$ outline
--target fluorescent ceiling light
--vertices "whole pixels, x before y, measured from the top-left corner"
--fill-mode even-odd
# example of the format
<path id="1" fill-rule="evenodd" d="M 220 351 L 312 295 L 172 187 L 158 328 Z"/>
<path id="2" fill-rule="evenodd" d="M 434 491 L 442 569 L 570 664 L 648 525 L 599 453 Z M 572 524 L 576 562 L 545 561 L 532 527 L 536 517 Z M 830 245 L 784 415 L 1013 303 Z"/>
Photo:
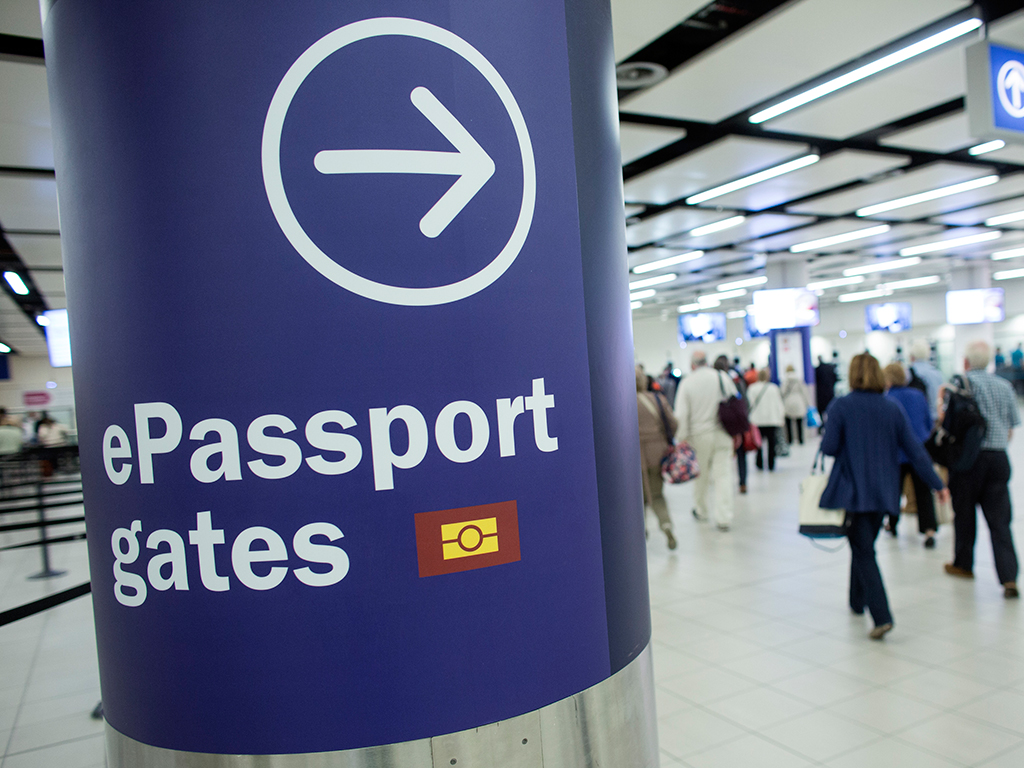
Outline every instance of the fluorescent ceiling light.
<path id="1" fill-rule="evenodd" d="M 808 166 L 821 160 L 819 154 L 808 154 L 795 159 L 697 194 L 686 198 L 684 202 L 690 205 L 695 205 L 727 194 Z"/>
<path id="2" fill-rule="evenodd" d="M 888 291 L 920 287 L 935 284 L 941 282 L 941 277 L 937 275 L 928 276 L 879 284 L 878 289 Z"/>
<path id="3" fill-rule="evenodd" d="M 636 266 L 631 270 L 635 274 L 642 274 L 662 268 L 692 261 L 697 259 L 704 255 L 704 251 L 700 250 L 695 250 L 681 253 L 673 256 L 649 262 Z"/>
<path id="4" fill-rule="evenodd" d="M 793 253 L 798 253 L 848 242 L 885 233 L 891 229 L 890 225 L 885 224 L 857 230 L 829 237 L 809 241 L 792 246 L 788 249 Z"/>
<path id="5" fill-rule="evenodd" d="M 758 112 L 748 118 L 749 122 L 759 124 L 834 92 L 923 53 L 976 29 L 982 25 L 982 20 L 973 17 L 895 52 L 882 57 Z"/>
<path id="6" fill-rule="evenodd" d="M 633 310 L 637 309 L 643 306 L 643 302 L 641 301 L 632 301 L 630 305 L 632 311 Z"/>
<path id="7" fill-rule="evenodd" d="M 19 295 L 27 295 L 30 291 L 19 274 L 13 271 L 7 271 L 2 274 L 13 291 Z"/>
<path id="8" fill-rule="evenodd" d="M 1024 211 L 1017 211 L 1019 212 L 1010 213 L 997 216 L 991 217 L 984 222 L 986 226 L 998 226 L 1004 224 L 1018 221 L 1024 219 Z"/>
<path id="9" fill-rule="evenodd" d="M 721 231 L 738 225 L 745 221 L 745 216 L 739 215 L 706 225 L 701 226 L 694 229 L 687 233 L 688 236 L 699 237 Z"/>
<path id="10" fill-rule="evenodd" d="M 716 305 L 722 301 L 747 295 L 747 292 L 744 288 L 716 293 L 698 296 L 697 301 L 702 304 L 710 304 L 714 303 Z"/>
<path id="11" fill-rule="evenodd" d="M 1019 278 L 1024 277 L 1024 269 L 1014 269 L 1016 270 L 1011 270 L 995 272 L 991 277 L 995 280 L 1002 280 Z"/>
<path id="12" fill-rule="evenodd" d="M 990 241 L 1000 238 L 1004 234 L 1000 231 L 992 231 L 963 237 L 950 239 L 904 248 L 899 251 L 900 256 L 910 256 L 956 248 L 967 245 Z"/>
<path id="13" fill-rule="evenodd" d="M 689 304 L 678 306 L 677 311 L 682 314 L 684 313 L 697 312 L 706 310 L 709 306 L 696 303 Z"/>
<path id="14" fill-rule="evenodd" d="M 768 280 L 767 276 L 759 276 L 740 280 L 724 283 L 717 286 L 717 290 L 721 292 L 727 292 L 735 289 L 752 287 L 765 284 Z"/>
<path id="15" fill-rule="evenodd" d="M 726 313 L 727 319 L 739 319 L 746 318 L 747 314 L 746 310 L 735 310 Z"/>
<path id="16" fill-rule="evenodd" d="M 990 175 L 975 179 L 892 200 L 858 209 L 854 214 L 859 217 L 864 217 L 944 197 L 961 193 L 993 184 L 1000 180 L 998 175 Z"/>
<path id="17" fill-rule="evenodd" d="M 862 276 L 854 276 L 850 277 L 841 278 L 812 282 L 807 284 L 806 289 L 813 291 L 823 291 L 835 287 L 839 287 L 863 283 L 866 279 Z"/>
<path id="18" fill-rule="evenodd" d="M 633 291 L 670 282 L 676 280 L 678 275 L 674 273 L 662 275 L 631 282 L 628 290 Z"/>
<path id="19" fill-rule="evenodd" d="M 849 277 L 849 276 L 860 275 L 914 266 L 921 262 L 920 257 L 916 257 L 905 258 L 872 263 L 857 267 L 848 268 L 843 270 L 843 275 Z"/>
<path id="20" fill-rule="evenodd" d="M 635 301 L 639 300 L 653 297 L 657 292 L 653 289 L 648 289 L 635 292 L 630 294 L 630 300 Z"/>
<path id="21" fill-rule="evenodd" d="M 41 327 L 45 327 L 49 326 L 50 322 L 48 317 L 42 314 L 38 314 L 35 318 L 36 323 Z"/>
<path id="22" fill-rule="evenodd" d="M 890 293 L 881 289 L 871 290 L 838 295 L 839 302 L 852 302 L 884 297 L 890 295 Z"/>
<path id="23" fill-rule="evenodd" d="M 991 254 L 991 260 L 1000 260 L 1018 257 L 1024 255 L 1024 247 L 1022 247 L 1001 251 L 995 252 Z"/>
<path id="24" fill-rule="evenodd" d="M 11 348 L 6 344 L 2 343 L 0 343 L 0 353 L 5 354 L 9 353 L 11 352 Z"/>
<path id="25" fill-rule="evenodd" d="M 983 154 L 1003 148 L 1005 145 L 1005 141 L 997 139 L 977 145 L 968 149 L 968 153 L 973 156 Z"/>
<path id="26" fill-rule="evenodd" d="M 712 308 L 720 306 L 721 302 L 717 297 L 705 295 L 707 296 L 698 296 L 697 302 L 700 307 L 707 308 Z"/>

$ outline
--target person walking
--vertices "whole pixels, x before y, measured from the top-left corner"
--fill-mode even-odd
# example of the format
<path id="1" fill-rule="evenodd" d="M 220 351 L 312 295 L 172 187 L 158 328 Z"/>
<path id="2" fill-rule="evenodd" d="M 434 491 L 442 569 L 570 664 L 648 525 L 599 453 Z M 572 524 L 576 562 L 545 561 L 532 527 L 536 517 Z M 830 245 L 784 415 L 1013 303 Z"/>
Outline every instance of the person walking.
<path id="1" fill-rule="evenodd" d="M 899 403 L 907 414 L 911 427 L 918 439 L 923 445 L 930 435 L 933 425 L 925 395 L 920 391 L 907 385 L 907 374 L 901 363 L 895 362 L 888 365 L 883 371 L 888 389 L 886 396 Z M 919 532 L 925 536 L 924 548 L 935 548 L 935 535 L 938 527 L 931 491 L 924 480 L 913 467 L 904 451 L 900 448 L 898 460 L 900 467 L 899 489 L 903 488 L 906 477 L 910 475 L 916 504 Z M 899 514 L 897 509 L 897 515 L 889 515 L 886 529 L 896 537 Z"/>
<path id="2" fill-rule="evenodd" d="M 740 397 L 746 398 L 747 385 L 736 367 L 731 367 L 728 358 L 724 355 L 720 355 L 715 359 L 714 368 L 723 372 L 730 377 Z M 736 455 L 739 484 L 739 491 L 742 495 L 747 493 L 747 460 L 743 437 L 739 436 L 733 438 L 735 454 Z"/>
<path id="3" fill-rule="evenodd" d="M 854 614 L 862 614 L 867 607 L 875 624 L 868 636 L 879 641 L 894 625 L 874 547 L 885 514 L 895 514 L 899 508 L 899 478 L 898 451 L 902 449 L 915 469 L 933 489 L 940 491 L 940 499 L 948 499 L 949 493 L 934 470 L 930 459 L 911 427 L 905 412 L 896 401 L 884 397 L 885 382 L 879 362 L 867 352 L 851 359 L 849 374 L 850 394 L 833 400 L 821 445 L 822 452 L 836 458 L 820 502 L 822 509 L 846 509 L 847 535 L 851 550 L 849 605 Z"/>
<path id="4" fill-rule="evenodd" d="M 796 373 L 794 365 L 787 365 L 785 378 L 781 390 L 785 411 L 785 421 L 787 442 L 792 444 L 794 431 L 800 444 L 804 444 L 803 433 L 803 426 L 810 404 L 806 385 Z"/>
<path id="5" fill-rule="evenodd" d="M 719 530 L 729 531 L 733 517 L 732 466 L 733 452 L 733 439 L 724 429 L 718 417 L 718 406 L 725 398 L 736 396 L 737 392 L 730 377 L 725 373 L 708 367 L 705 351 L 697 350 L 691 358 L 692 373 L 681 382 L 677 398 L 677 440 L 687 440 L 694 450 L 701 471 L 694 482 L 695 508 L 692 515 L 701 521 L 709 519 L 707 496 L 711 484 L 714 488 L 714 518 Z"/>
<path id="6" fill-rule="evenodd" d="M 659 392 L 648 390 L 648 377 L 639 364 L 636 368 L 636 381 L 642 473 L 642 481 L 646 528 L 646 507 L 652 509 L 666 538 L 669 550 L 676 550 L 677 542 L 673 533 L 671 517 L 663 493 L 662 460 L 672 449 L 671 437 L 675 432 L 678 424 L 666 397 Z"/>
<path id="7" fill-rule="evenodd" d="M 937 419 L 937 414 L 939 393 L 944 381 L 943 375 L 930 360 L 931 349 L 928 342 L 922 338 L 913 342 L 910 353 L 911 371 L 925 384 L 925 392 L 929 407 L 929 412 L 933 422 Z"/>
<path id="8" fill-rule="evenodd" d="M 751 423 L 757 426 L 763 438 L 762 447 L 758 448 L 755 461 L 758 469 L 763 471 L 764 465 L 761 448 L 766 449 L 768 470 L 774 471 L 776 449 L 779 438 L 779 431 L 783 426 L 785 415 L 783 401 L 779 387 L 770 380 L 770 371 L 766 368 L 758 371 L 758 380 L 748 388 L 747 397 L 750 404 L 749 418 Z"/>
<path id="9" fill-rule="evenodd" d="M 1022 422 L 1012 387 L 1004 380 L 985 371 L 991 358 L 988 343 L 977 341 L 967 345 L 965 363 L 967 383 L 987 426 L 979 455 L 973 466 L 967 471 L 951 472 L 949 482 L 954 513 L 954 561 L 945 565 L 946 572 L 954 576 L 973 578 L 973 562 L 977 520 L 976 506 L 980 505 L 989 528 L 997 574 L 1006 598 L 1019 598 L 1017 583 L 1018 563 L 1011 531 L 1012 508 L 1008 484 L 1011 470 L 1006 451 L 1013 429 Z"/>
<path id="10" fill-rule="evenodd" d="M 819 354 L 818 364 L 815 368 L 815 378 L 816 406 L 823 417 L 827 413 L 827 409 L 834 397 L 835 389 L 838 378 L 835 363 L 826 362 Z"/>

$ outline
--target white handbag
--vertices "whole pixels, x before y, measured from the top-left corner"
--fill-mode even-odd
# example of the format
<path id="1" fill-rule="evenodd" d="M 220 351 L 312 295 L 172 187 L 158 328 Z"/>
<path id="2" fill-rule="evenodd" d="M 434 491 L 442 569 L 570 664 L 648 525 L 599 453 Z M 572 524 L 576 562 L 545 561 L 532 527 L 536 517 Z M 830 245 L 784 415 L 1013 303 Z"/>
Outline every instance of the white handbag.
<path id="1" fill-rule="evenodd" d="M 845 520 L 846 516 L 845 510 L 825 509 L 820 507 L 820 500 L 828 480 L 824 467 L 824 455 L 819 451 L 812 466 L 811 473 L 800 483 L 799 508 L 799 533 L 812 538 L 838 538 L 846 536 Z"/>

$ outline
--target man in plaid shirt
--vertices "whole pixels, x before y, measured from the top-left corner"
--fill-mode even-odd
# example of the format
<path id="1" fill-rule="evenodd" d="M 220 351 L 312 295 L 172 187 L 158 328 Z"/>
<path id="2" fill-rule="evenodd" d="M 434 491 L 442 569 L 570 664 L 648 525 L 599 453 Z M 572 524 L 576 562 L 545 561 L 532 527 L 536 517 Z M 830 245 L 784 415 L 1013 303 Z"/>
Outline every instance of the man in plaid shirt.
<path id="1" fill-rule="evenodd" d="M 955 545 L 953 562 L 945 565 L 946 573 L 973 579 L 973 562 L 977 520 L 976 507 L 980 504 L 989 528 L 997 573 L 1007 599 L 1019 597 L 1017 585 L 1018 563 L 1010 528 L 1012 513 L 1008 483 L 1011 472 L 1006 450 L 1013 428 L 1021 424 L 1015 393 L 1007 381 L 986 372 L 991 356 L 989 345 L 979 340 L 966 348 L 966 376 L 978 407 L 988 426 L 977 461 L 969 471 L 950 474 L 949 484 L 954 512 Z"/>

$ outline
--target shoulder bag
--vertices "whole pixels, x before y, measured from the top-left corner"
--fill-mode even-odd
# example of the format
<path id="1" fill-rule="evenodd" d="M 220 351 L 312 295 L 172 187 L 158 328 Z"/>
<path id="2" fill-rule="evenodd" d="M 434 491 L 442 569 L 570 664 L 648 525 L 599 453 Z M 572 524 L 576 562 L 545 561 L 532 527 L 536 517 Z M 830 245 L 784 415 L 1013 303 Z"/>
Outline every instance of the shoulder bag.
<path id="1" fill-rule="evenodd" d="M 655 393 L 655 398 L 659 411 L 667 440 L 672 447 L 662 459 L 661 464 L 662 473 L 670 483 L 675 484 L 686 482 L 695 478 L 699 475 L 699 468 L 694 449 L 685 441 L 675 442 L 674 437 L 670 432 L 667 419 L 660 399 Z"/>
<path id="2" fill-rule="evenodd" d="M 721 371 L 718 371 L 720 389 L 723 398 L 718 407 L 718 418 L 724 430 L 732 437 L 741 436 L 750 429 L 747 407 L 743 397 L 727 395 L 722 382 Z"/>
<path id="3" fill-rule="evenodd" d="M 801 481 L 799 499 L 799 533 L 810 538 L 837 538 L 846 536 L 846 511 L 820 508 L 820 500 L 828 481 L 828 476 L 825 471 L 825 462 L 823 453 L 819 451 L 816 456 L 809 475 Z"/>

